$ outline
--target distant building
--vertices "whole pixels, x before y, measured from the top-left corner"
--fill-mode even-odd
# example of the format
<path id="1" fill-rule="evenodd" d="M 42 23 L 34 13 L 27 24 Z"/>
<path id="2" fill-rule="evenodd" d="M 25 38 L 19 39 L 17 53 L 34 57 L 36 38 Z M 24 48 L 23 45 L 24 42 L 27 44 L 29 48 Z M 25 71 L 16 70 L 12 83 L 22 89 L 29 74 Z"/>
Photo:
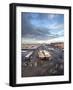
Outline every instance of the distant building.
<path id="1" fill-rule="evenodd" d="M 51 43 L 51 45 L 57 48 L 65 49 L 64 48 L 64 42 L 57 42 L 55 43 Z"/>

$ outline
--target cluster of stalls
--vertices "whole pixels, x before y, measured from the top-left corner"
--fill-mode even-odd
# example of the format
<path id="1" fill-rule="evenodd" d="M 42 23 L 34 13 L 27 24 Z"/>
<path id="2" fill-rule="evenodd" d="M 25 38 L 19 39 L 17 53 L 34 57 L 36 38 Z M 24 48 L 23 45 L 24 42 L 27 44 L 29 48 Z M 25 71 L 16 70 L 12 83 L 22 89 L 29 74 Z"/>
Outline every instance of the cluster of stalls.
<path id="1" fill-rule="evenodd" d="M 39 60 L 48 60 L 46 59 L 51 60 L 51 56 L 52 57 L 49 51 L 43 50 L 38 50 L 37 52 L 37 56 Z M 28 52 L 25 56 L 22 56 L 26 59 L 24 60 L 30 60 L 30 59 L 34 53 L 34 51 L 32 51 Z"/>
<path id="2" fill-rule="evenodd" d="M 52 57 L 50 53 L 51 52 L 49 52 L 45 50 L 41 50 L 39 51 L 38 52 L 38 56 L 40 60 L 51 60 L 51 56 Z"/>

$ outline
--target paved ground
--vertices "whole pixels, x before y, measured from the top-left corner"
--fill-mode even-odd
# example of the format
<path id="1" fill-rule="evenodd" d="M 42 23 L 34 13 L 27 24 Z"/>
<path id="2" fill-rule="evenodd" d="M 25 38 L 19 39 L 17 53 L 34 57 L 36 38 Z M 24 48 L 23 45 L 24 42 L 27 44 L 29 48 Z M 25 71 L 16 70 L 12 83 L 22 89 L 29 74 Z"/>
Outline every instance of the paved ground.
<path id="1" fill-rule="evenodd" d="M 41 45 L 43 46 L 39 46 L 37 49 L 29 50 L 24 50 L 22 53 L 22 67 L 21 65 L 22 69 L 22 77 L 26 77 L 39 76 L 51 76 L 60 75 L 64 75 L 64 51 L 63 50 L 58 48 L 54 48 L 53 46 L 47 45 Z M 49 52 L 51 52 L 49 53 L 53 56 L 52 57 L 50 61 L 49 58 L 46 60 L 40 60 L 37 55 L 38 50 L 47 50 Z M 31 52 L 32 50 L 33 53 L 30 58 L 31 59 L 26 60 L 25 57 L 29 52 Z"/>

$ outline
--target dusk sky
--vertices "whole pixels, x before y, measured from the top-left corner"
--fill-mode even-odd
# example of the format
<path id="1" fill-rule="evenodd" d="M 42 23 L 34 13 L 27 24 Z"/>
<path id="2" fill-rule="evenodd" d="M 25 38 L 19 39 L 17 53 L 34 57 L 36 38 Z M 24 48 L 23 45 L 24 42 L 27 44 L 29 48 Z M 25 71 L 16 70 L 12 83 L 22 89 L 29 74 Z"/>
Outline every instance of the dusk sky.
<path id="1" fill-rule="evenodd" d="M 58 14 L 44 13 L 34 13 L 22 12 L 22 17 L 21 21 L 22 27 L 21 25 L 22 33 L 21 32 L 22 39 L 22 43 L 46 43 L 55 42 L 56 40 L 56 42 L 60 41 L 64 41 L 64 15 L 62 14 Z"/>

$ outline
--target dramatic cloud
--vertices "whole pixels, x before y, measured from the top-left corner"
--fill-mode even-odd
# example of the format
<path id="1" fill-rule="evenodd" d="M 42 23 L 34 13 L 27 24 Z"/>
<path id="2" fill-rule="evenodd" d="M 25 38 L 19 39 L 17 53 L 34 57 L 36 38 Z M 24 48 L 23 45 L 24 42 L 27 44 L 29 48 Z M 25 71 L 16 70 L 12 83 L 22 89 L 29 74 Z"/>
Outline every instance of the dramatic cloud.
<path id="1" fill-rule="evenodd" d="M 25 43 L 25 38 L 27 41 L 28 42 L 33 40 L 34 43 L 36 39 L 37 42 L 42 41 L 43 43 L 43 40 L 49 40 L 55 38 L 64 37 L 64 15 L 62 14 L 56 14 L 42 13 L 28 13 L 22 12 L 22 17 L 21 21 L 22 25 L 22 38 L 24 39 L 22 39 Z"/>

